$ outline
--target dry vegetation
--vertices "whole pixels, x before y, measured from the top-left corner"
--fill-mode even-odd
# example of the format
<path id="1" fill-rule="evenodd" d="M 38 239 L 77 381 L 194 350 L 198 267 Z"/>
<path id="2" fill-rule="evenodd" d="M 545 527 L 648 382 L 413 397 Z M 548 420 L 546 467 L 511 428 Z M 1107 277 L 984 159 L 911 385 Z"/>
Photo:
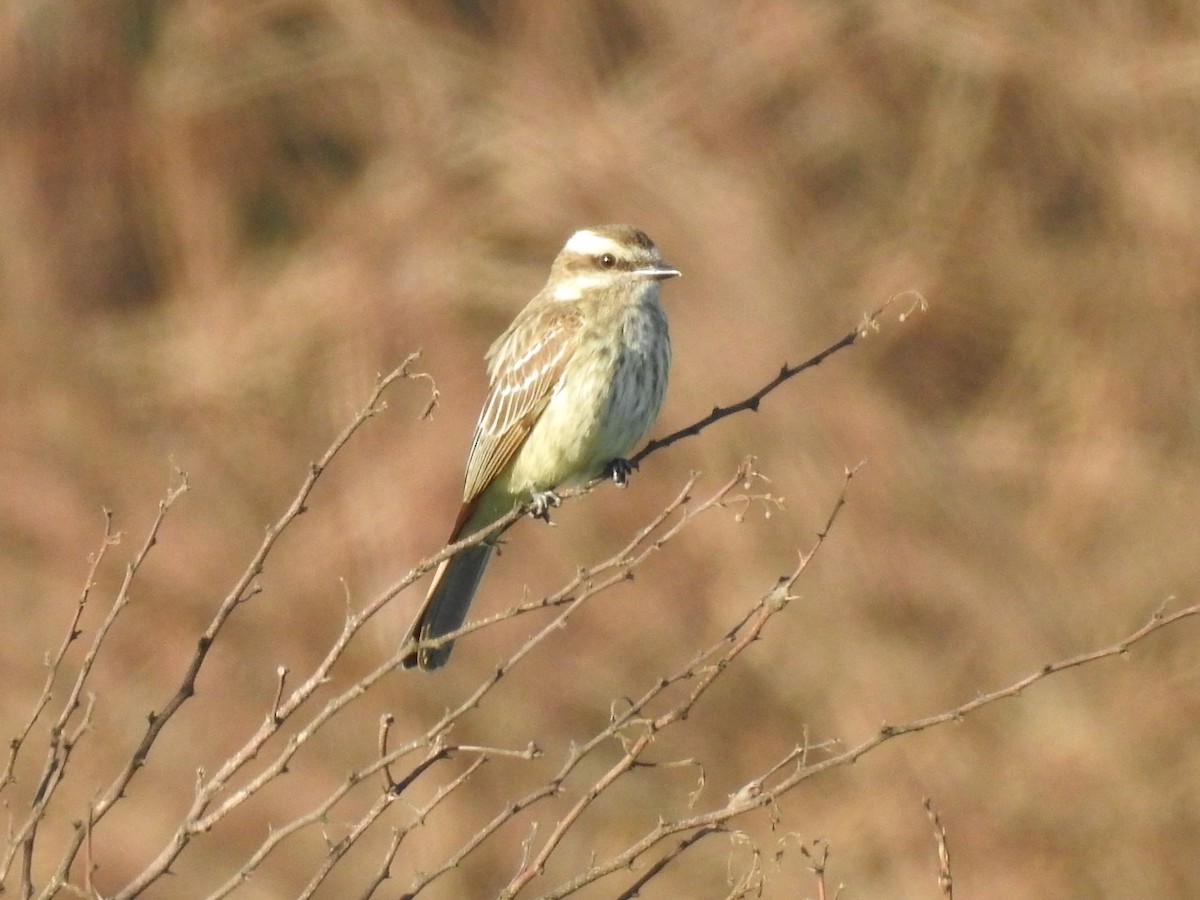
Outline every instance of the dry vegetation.
<path id="1" fill-rule="evenodd" d="M 46 699 L 0 786 L 10 836 L 0 874 L 9 895 L 52 893 L 63 854 L 78 846 L 63 894 L 126 892 L 165 850 L 185 844 L 145 897 L 207 897 L 272 846 L 234 897 L 293 898 L 332 864 L 314 895 L 336 897 L 399 896 L 473 846 L 420 897 L 543 896 L 671 823 L 736 808 L 734 819 L 691 823 L 580 896 L 751 896 L 940 897 L 938 851 L 926 796 L 949 840 L 955 889 L 967 897 L 1193 897 L 1200 894 L 1200 654 L 1195 621 L 1174 620 L 1120 655 L 1088 662 L 953 721 L 894 738 L 880 726 L 940 714 L 1132 635 L 1168 597 L 1167 614 L 1198 601 L 1200 555 L 1200 7 L 1189 0 L 1000 3 L 864 2 L 141 0 L 16 3 L 0 5 L 0 729 L 8 742 Z M 627 491 L 603 487 L 563 505 L 552 528 L 520 521 L 490 573 L 474 613 L 536 607 L 462 638 L 450 668 L 433 676 L 389 670 L 424 583 L 401 590 L 449 529 L 483 380 L 481 353 L 543 279 L 550 257 L 575 226 L 627 220 L 647 230 L 686 277 L 665 287 L 677 358 L 659 437 L 750 394 L 778 372 L 834 343 L 891 295 L 918 289 L 931 309 L 899 323 L 895 304 L 874 332 L 740 413 L 648 457 Z M 430 380 L 398 377 L 305 497 L 305 515 L 285 517 L 305 478 L 387 373 L 416 349 L 441 398 L 429 418 Z M 199 636 L 220 627 L 188 692 Z M 644 561 L 638 531 L 666 510 Z M 292 738 L 344 703 L 291 757 Z M 839 514 L 817 554 L 798 570 L 835 508 Z M 865 459 L 842 507 L 843 471 Z M 765 479 L 734 477 L 747 455 Z M 828 765 L 869 747 L 853 768 Z M 128 768 L 149 733 L 145 766 Z"/>

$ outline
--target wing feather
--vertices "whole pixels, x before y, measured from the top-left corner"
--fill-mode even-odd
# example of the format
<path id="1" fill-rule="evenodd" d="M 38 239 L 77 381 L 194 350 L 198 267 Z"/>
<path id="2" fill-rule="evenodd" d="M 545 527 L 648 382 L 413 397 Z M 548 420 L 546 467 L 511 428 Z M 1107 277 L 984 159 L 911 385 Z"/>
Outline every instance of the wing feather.
<path id="1" fill-rule="evenodd" d="M 556 304 L 537 307 L 528 315 L 521 315 L 488 352 L 490 387 L 477 425 L 466 469 L 463 502 L 469 505 L 512 460 L 548 402 L 553 390 L 574 350 L 580 327 L 580 318 L 576 310 Z"/>

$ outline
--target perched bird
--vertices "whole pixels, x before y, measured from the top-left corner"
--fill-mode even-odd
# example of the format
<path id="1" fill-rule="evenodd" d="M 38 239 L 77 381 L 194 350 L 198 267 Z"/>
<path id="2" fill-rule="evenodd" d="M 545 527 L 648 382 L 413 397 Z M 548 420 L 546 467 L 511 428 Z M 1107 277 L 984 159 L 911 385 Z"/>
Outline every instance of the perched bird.
<path id="1" fill-rule="evenodd" d="M 452 544 L 492 524 L 520 504 L 530 502 L 544 515 L 554 488 L 581 483 L 607 473 L 622 485 L 631 467 L 625 458 L 656 418 L 664 398 L 671 356 L 667 320 L 659 301 L 659 283 L 681 273 L 663 261 L 653 242 L 642 232 L 625 224 L 585 228 L 572 235 L 554 261 L 546 284 L 490 348 L 486 356 L 490 384 L 467 461 L 462 507 L 449 539 Z M 441 563 L 406 640 L 431 641 L 461 628 L 495 544 L 487 541 L 463 550 Z M 418 647 L 404 659 L 405 667 L 440 668 L 451 654 L 452 641 L 433 647 Z"/>

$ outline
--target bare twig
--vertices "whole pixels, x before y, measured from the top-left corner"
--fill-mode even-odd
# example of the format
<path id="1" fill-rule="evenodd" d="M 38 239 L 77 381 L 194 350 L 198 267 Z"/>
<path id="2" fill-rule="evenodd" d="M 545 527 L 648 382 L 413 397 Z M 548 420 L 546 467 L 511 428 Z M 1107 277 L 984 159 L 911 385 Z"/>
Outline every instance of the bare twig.
<path id="1" fill-rule="evenodd" d="M 206 815 L 188 821 L 188 827 L 198 832 L 210 830 L 225 816 L 284 771 L 299 748 L 347 705 L 356 700 L 375 683 L 396 669 L 404 655 L 402 647 L 394 656 L 330 701 L 288 740 L 283 750 L 246 785 L 232 794 Z M 344 784 L 325 798 L 308 814 L 273 833 L 237 876 L 244 879 L 285 837 L 319 820 L 358 782 L 422 746 L 440 746 L 440 737 L 456 719 L 475 707 L 513 664 L 511 661 L 489 679 L 466 701 L 429 728 L 424 735 L 381 755 L 380 759 L 350 776 Z M 203 787 L 204 797 L 214 796 L 217 788 L 224 785 L 237 767 L 256 756 L 261 745 L 278 726 L 268 721 Z M 327 665 L 332 665 L 335 656 L 331 653 L 308 680 L 280 708 L 281 719 L 287 719 L 306 697 L 327 679 Z M 438 761 L 449 757 L 455 748 L 444 747 L 426 759 L 415 772 L 392 787 L 392 796 L 400 795 L 417 776 Z M 575 600 L 575 606 L 607 587 L 625 580 L 623 573 L 592 585 Z M 350 618 L 343 632 L 361 627 L 364 617 L 378 608 L 376 600 L 359 614 Z M 535 636 L 514 658 L 518 658 L 542 638 Z M 521 753 L 531 759 L 540 751 L 529 748 Z M 573 606 L 559 615 L 560 621 L 571 613 Z M 216 897 L 234 886 L 232 880 Z M 648 532 L 644 530 L 635 541 L 643 540 Z M 719 498 L 714 498 L 705 508 L 716 505 Z M 524 610 L 518 608 L 511 611 L 514 616 Z"/>
<path id="2" fill-rule="evenodd" d="M 285 512 L 271 525 L 243 572 L 216 611 L 208 627 L 198 640 L 196 649 L 178 686 L 161 711 L 148 715 L 148 725 L 139 743 L 118 775 L 95 802 L 91 825 L 98 823 L 124 794 L 130 782 L 142 766 L 163 729 L 195 691 L 196 680 L 216 639 L 235 610 L 258 592 L 257 580 L 281 534 L 305 511 L 308 498 L 323 472 L 359 428 L 383 409 L 382 394 L 397 379 L 410 377 L 409 369 L 419 354 L 411 354 L 397 370 L 379 378 L 366 404 L 336 438 L 318 461 L 312 464 L 307 476 Z M 134 896 L 164 874 L 195 832 L 196 806 L 202 809 L 211 801 L 214 791 L 200 789 L 194 802 L 194 811 L 187 816 L 166 847 L 138 877 L 116 895 L 121 897 Z M 68 875 L 87 831 L 81 824 L 69 842 L 47 890 L 52 892 L 58 885 L 67 883 Z M 277 708 L 268 721 L 275 721 L 286 713 L 285 709 Z M 98 636 L 94 649 L 103 637 Z M 80 684 L 87 673 L 81 673 Z"/>
<path id="3" fill-rule="evenodd" d="M 831 345 L 801 363 L 794 365 L 784 364 L 773 379 L 744 399 L 723 407 L 717 406 L 706 416 L 662 438 L 652 440 L 629 461 L 635 466 L 652 454 L 685 438 L 699 435 L 706 428 L 725 418 L 744 411 L 757 411 L 763 399 L 787 381 L 807 370 L 817 366 L 839 351 L 851 346 L 878 329 L 883 315 L 892 304 L 902 298 L 916 298 L 914 308 L 924 309 L 926 305 L 924 298 L 918 292 L 910 290 L 894 295 L 874 310 L 866 315 L 856 328 Z M 900 318 L 902 322 L 914 309 L 910 310 Z"/>
<path id="4" fill-rule="evenodd" d="M 850 483 L 858 471 L 857 467 L 846 471 L 843 485 L 826 521 L 809 550 L 801 554 L 793 572 L 779 578 L 776 583 L 736 625 L 717 642 L 698 654 L 671 677 L 662 679 L 616 721 L 622 726 L 639 716 L 650 700 L 660 695 L 667 686 L 691 681 L 695 686 L 683 698 L 653 720 L 635 719 L 643 725 L 644 733 L 598 783 L 601 789 L 612 783 L 614 775 L 630 771 L 654 735 L 686 717 L 712 684 L 742 652 L 758 639 L 768 622 L 794 598 L 791 589 L 823 545 L 845 504 Z M 565 832 L 563 825 L 574 821 L 601 793 L 594 787 L 571 811 L 547 841 L 534 863 L 512 880 L 501 896 L 512 897 L 539 872 Z M 601 863 L 547 895 L 551 897 L 566 896 L 620 867 L 607 868 Z M 729 807 L 764 797 L 763 782 L 769 775 L 763 775 L 742 788 L 738 795 L 730 799 Z M 655 864 L 661 869 L 697 842 L 685 840 L 679 843 Z M 730 817 L 712 816 L 695 829 L 706 834 L 721 830 Z M 806 746 L 793 750 L 790 759 L 807 752 Z M 768 773 L 776 772 L 786 761 L 769 768 Z M 659 839 L 683 829 L 660 834 Z M 626 862 L 632 863 L 636 856 L 630 856 Z M 637 855 L 649 848 L 652 844 L 646 845 Z M 765 804 L 754 804 L 755 810 Z"/>
<path id="5" fill-rule="evenodd" d="M 809 867 L 816 878 L 817 884 L 817 900 L 827 900 L 827 887 L 825 879 L 829 856 L 829 845 L 827 841 L 820 840 L 813 843 L 811 847 L 801 844 L 801 852 L 809 861 Z"/>
<path id="6" fill-rule="evenodd" d="M 97 573 L 110 547 L 116 546 L 121 541 L 121 534 L 112 530 L 113 518 L 111 511 L 105 509 L 104 514 L 104 531 L 100 547 L 91 557 L 89 569 L 81 594 L 73 610 L 61 643 L 52 656 L 48 656 L 46 663 L 47 672 L 42 689 L 25 723 L 16 737 L 9 742 L 9 755 L 4 767 L 0 772 L 0 793 L 13 782 L 13 771 L 20 752 L 26 739 L 52 698 L 52 689 L 61 669 L 62 663 L 69 649 L 81 636 L 80 621 L 95 586 Z"/>
<path id="7" fill-rule="evenodd" d="M 946 832 L 939 815 L 930 798 L 926 797 L 923 804 L 932 825 L 938 852 L 938 886 L 946 900 L 953 900 L 953 882 L 948 844 Z"/>
<path id="8" fill-rule="evenodd" d="M 641 838 L 607 860 L 597 864 L 545 895 L 547 899 L 564 897 L 614 872 L 626 869 L 651 848 L 669 836 L 702 830 L 708 831 L 746 813 L 771 805 L 802 782 L 835 768 L 847 766 L 892 739 L 961 720 L 984 707 L 1016 696 L 1032 685 L 1059 672 L 1128 653 L 1132 647 L 1153 633 L 1199 614 L 1200 603 L 1168 614 L 1160 607 L 1143 626 L 1112 645 L 1051 663 L 1007 686 L 981 695 L 948 711 L 896 725 L 885 724 L 873 735 L 853 747 L 819 762 L 800 766 L 791 774 L 767 787 L 757 779 L 732 796 L 727 804 L 697 815 L 661 821 Z"/>
<path id="9" fill-rule="evenodd" d="M 32 878 L 31 871 L 38 828 L 55 793 L 63 778 L 74 747 L 90 726 L 93 701 L 82 704 L 84 690 L 105 640 L 117 619 L 130 602 L 133 582 L 157 541 L 160 530 L 171 506 L 187 489 L 187 476 L 180 472 L 159 504 L 157 513 L 140 548 L 126 568 L 122 583 L 81 662 L 72 686 L 49 733 L 47 754 L 29 813 L 11 837 L 0 865 L 0 885 L 6 880 L 18 848 L 21 847 L 24 888 L 32 893 Z M 68 727 L 83 704 L 85 712 L 69 733 Z M 87 827 L 81 824 L 76 830 L 76 838 L 81 841 L 87 833 Z M 75 620 L 62 649 L 72 640 L 75 632 Z M 99 563 L 97 559 L 89 576 L 89 586 Z M 111 538 L 110 525 L 106 523 L 105 539 Z M 84 602 L 89 591 L 85 587 Z"/>
<path id="10" fill-rule="evenodd" d="M 400 809 L 412 814 L 406 824 L 394 828 L 361 896 L 369 899 L 390 877 L 403 842 L 487 763 L 526 762 L 542 755 L 537 746 L 518 749 L 447 743 L 447 736 L 459 721 L 482 703 L 501 680 L 593 597 L 632 578 L 639 567 L 706 512 L 747 501 L 732 492 L 757 475 L 749 461 L 711 495 L 694 500 L 696 475 L 609 559 L 580 571 L 560 591 L 519 604 L 429 643 L 430 647 L 514 617 L 551 609 L 554 613 L 464 699 L 414 735 L 395 740 L 393 717 L 381 717 L 375 757 L 345 773 L 341 782 L 297 816 L 269 832 L 211 897 L 226 897 L 253 876 L 278 846 L 302 830 L 324 827 L 326 845 L 301 896 L 315 896 L 354 847 Z M 466 861 L 501 830 L 530 825 L 517 819 L 548 797 L 566 797 L 566 809 L 546 827 L 528 827 L 519 866 L 499 895 L 525 895 L 562 855 L 589 812 L 600 808 L 620 781 L 640 768 L 698 764 L 693 760 L 656 761 L 651 749 L 666 746 L 662 735 L 698 710 L 710 689 L 763 634 L 769 622 L 795 598 L 794 586 L 832 531 L 857 469 L 850 470 L 823 526 L 790 573 L 781 577 L 719 638 L 633 697 L 613 704 L 607 723 L 565 751 L 556 771 L 522 796 L 512 797 L 455 852 L 438 861 L 432 871 L 415 875 L 403 896 L 411 898 Z M 272 696 L 263 698 L 264 722 L 209 774 L 198 774 L 194 799 L 156 856 L 115 896 L 131 897 L 162 881 L 196 835 L 213 829 L 288 770 L 300 750 L 341 712 L 394 671 L 412 643 L 334 692 L 334 667 L 367 621 L 442 559 L 511 525 L 524 513 L 518 509 L 492 527 L 417 563 L 404 577 L 356 610 L 351 604 L 341 632 L 312 672 L 293 686 L 290 671 L 280 668 Z M 652 859 L 619 896 L 635 897 L 671 866 L 712 834 L 729 834 L 738 849 L 749 839 L 734 820 L 763 809 L 777 825 L 780 798 L 805 780 L 850 763 L 893 738 L 963 718 L 983 706 L 1012 696 L 1050 674 L 1127 651 L 1149 633 L 1200 612 L 1200 606 L 1165 615 L 1161 609 L 1147 625 L 1112 647 L 1053 663 L 1013 684 L 943 713 L 882 728 L 848 750 L 814 752 L 806 737 L 722 801 L 694 813 L 701 789 L 690 796 L 689 815 L 661 820 L 633 843 L 573 874 L 545 896 L 561 898 Z M 402 367 L 380 382 L 366 406 L 312 469 L 287 511 L 277 520 L 211 621 L 175 694 L 147 730 L 128 765 L 77 828 L 75 838 L 86 845 L 81 873 L 76 842 L 43 892 L 44 897 L 64 888 L 92 893 L 90 843 L 93 827 L 120 797 L 168 720 L 193 691 L 196 677 L 228 616 L 257 592 L 257 580 L 278 537 L 303 511 L 317 478 L 358 427 L 382 408 L 381 393 L 390 381 L 407 374 Z M 886 304 L 866 319 L 864 327 L 801 365 L 787 367 L 755 394 L 647 447 L 639 459 L 736 412 L 754 408 L 785 381 L 856 341 L 887 308 Z M 43 777 L 47 799 L 61 780 L 64 763 L 92 720 L 78 690 L 56 736 L 59 763 Z M 730 870 L 729 897 L 746 896 L 762 883 L 761 850 L 751 842 L 752 863 L 748 872 Z M 21 845 L 23 891 L 33 895 L 35 817 Z M 929 806 L 939 836 L 940 884 L 947 898 L 951 889 L 945 831 Z M 406 801 L 410 787 L 437 776 L 434 798 L 416 809 Z M 575 784 L 602 750 L 611 754 L 581 788 Z M 52 666 L 59 666 L 79 624 L 78 612 Z M 20 738 L 25 740 L 49 698 L 40 701 Z M 824 854 L 814 865 L 822 897 L 825 893 Z M 334 694 L 322 705 L 308 703 L 320 689 Z M 352 793 L 363 802 L 350 814 L 342 811 Z M 466 754 L 466 765 L 446 765 Z M 587 493 L 595 484 L 563 494 Z M 748 499 L 771 503 L 769 494 Z M 65 883 L 74 869 L 76 885 Z"/>
<path id="11" fill-rule="evenodd" d="M 706 511 L 719 507 L 732 489 L 745 480 L 748 469 L 744 466 L 704 502 L 686 508 L 669 529 L 660 533 L 655 530 L 689 500 L 695 477 L 689 480 L 680 494 L 646 526 L 639 530 L 624 548 L 604 563 L 579 573 L 567 586 L 544 601 L 515 608 L 508 613 L 514 614 L 549 605 L 566 605 L 553 621 L 529 639 L 456 709 L 446 714 L 434 728 L 442 729 L 478 704 L 503 676 L 537 644 L 554 631 L 586 600 L 609 587 L 626 581 L 629 573 Z M 607 727 L 587 741 L 571 748 L 566 761 L 549 781 L 524 796 L 509 803 L 459 850 L 435 869 L 420 876 L 404 897 L 412 897 L 435 879 L 458 866 L 499 829 L 533 805 L 558 793 L 566 779 L 595 748 L 610 740 L 637 718 L 646 704 L 674 681 L 659 683 L 640 700 L 612 719 Z M 607 573 L 602 579 L 595 578 L 600 573 Z"/>

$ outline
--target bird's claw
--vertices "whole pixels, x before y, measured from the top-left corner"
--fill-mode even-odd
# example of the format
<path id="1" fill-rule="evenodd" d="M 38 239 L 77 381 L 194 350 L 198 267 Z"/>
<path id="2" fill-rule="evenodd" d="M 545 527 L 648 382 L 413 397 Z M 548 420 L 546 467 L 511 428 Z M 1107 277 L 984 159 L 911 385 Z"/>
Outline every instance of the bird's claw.
<path id="1" fill-rule="evenodd" d="M 624 488 L 627 484 L 629 475 L 638 468 L 637 464 L 625 458 L 615 458 L 608 463 L 604 470 L 603 475 L 606 478 L 611 478 L 616 486 Z"/>
<path id="2" fill-rule="evenodd" d="M 549 524 L 550 520 L 550 509 L 560 507 L 562 500 L 552 490 L 532 493 L 529 505 L 529 515 L 536 519 L 540 519 Z"/>

